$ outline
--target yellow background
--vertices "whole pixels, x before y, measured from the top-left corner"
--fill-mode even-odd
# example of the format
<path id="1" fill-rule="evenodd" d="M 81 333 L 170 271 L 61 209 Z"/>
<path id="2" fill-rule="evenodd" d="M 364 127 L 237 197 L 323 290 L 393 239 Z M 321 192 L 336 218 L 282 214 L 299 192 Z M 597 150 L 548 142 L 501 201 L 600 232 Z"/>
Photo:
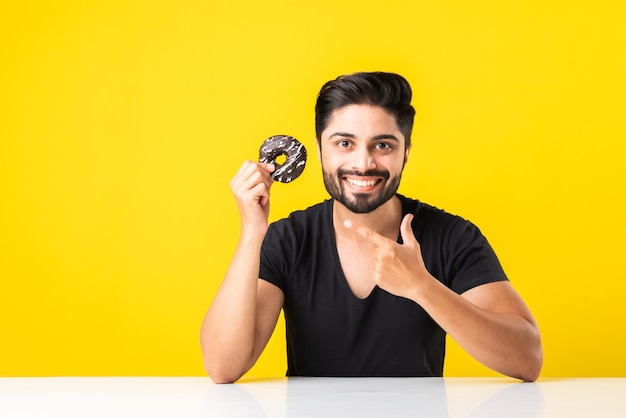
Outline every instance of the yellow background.
<path id="1" fill-rule="evenodd" d="M 199 326 L 226 269 L 238 235 L 239 219 L 228 183 L 244 159 L 256 159 L 260 141 L 280 132 L 301 138 L 311 155 L 305 174 L 291 185 L 276 184 L 272 192 L 272 220 L 326 198 L 313 140 L 313 104 L 320 85 L 340 74 L 363 70 L 396 71 L 406 76 L 414 87 L 417 114 L 412 154 L 399 191 L 470 219 L 481 228 L 495 248 L 511 280 L 534 312 L 543 333 L 545 364 L 542 376 L 626 376 L 625 344 L 626 244 L 626 6 L 624 1 L 362 1 L 94 1 L 9 2 L 0 15 L 0 375 L 203 375 L 198 339 Z M 251 376 L 282 376 L 286 372 L 282 323 Z M 445 371 L 447 376 L 493 375 L 451 343 Z"/>

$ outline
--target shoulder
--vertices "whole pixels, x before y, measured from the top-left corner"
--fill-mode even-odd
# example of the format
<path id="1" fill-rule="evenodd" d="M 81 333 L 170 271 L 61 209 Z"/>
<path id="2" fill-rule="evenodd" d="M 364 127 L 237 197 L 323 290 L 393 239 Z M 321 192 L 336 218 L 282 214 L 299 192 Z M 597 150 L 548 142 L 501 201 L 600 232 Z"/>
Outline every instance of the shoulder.
<path id="1" fill-rule="evenodd" d="M 309 224 L 313 222 L 317 222 L 328 217 L 328 213 L 332 214 L 332 200 L 326 200 L 324 201 L 304 209 L 294 211 L 290 213 L 288 217 L 277 220 L 271 223 L 270 228 L 277 228 L 281 229 L 286 228 L 292 228 Z"/>
<path id="2" fill-rule="evenodd" d="M 443 251 L 450 251 L 454 253 L 461 251 L 466 248 L 477 245 L 488 245 L 486 238 L 474 223 L 460 216 L 417 200 L 399 196 L 402 200 L 403 212 L 403 216 L 409 213 L 414 214 L 414 219 L 412 223 L 412 228 L 417 239 L 423 245 L 439 248 Z"/>
<path id="3" fill-rule="evenodd" d="M 506 281 L 507 278 L 492 248 L 477 226 L 468 220 L 435 207 L 412 199 L 403 198 L 403 210 L 407 213 L 413 213 L 415 217 L 412 225 L 415 236 L 420 244 L 425 262 L 432 274 L 453 290 L 459 294 L 479 285 L 499 281 Z"/>
<path id="4" fill-rule="evenodd" d="M 292 212 L 289 216 L 271 223 L 265 236 L 261 250 L 261 259 L 260 277 L 275 284 L 284 290 L 286 284 L 285 280 L 292 275 L 295 266 L 302 265 L 302 261 L 312 259 L 320 246 L 327 246 L 330 238 L 329 233 L 332 229 L 332 206 L 327 200 L 308 208 Z"/>
<path id="5" fill-rule="evenodd" d="M 332 219 L 332 200 L 326 200 L 305 209 L 293 211 L 288 217 L 277 220 L 271 223 L 266 236 L 266 241 L 268 236 L 282 240 L 298 240 L 314 231 L 319 230 L 323 225 L 327 225 Z"/>
<path id="6" fill-rule="evenodd" d="M 402 203 L 403 216 L 410 214 L 414 214 L 414 220 L 412 225 L 415 232 L 421 231 L 424 232 L 428 231 L 449 232 L 459 228 L 463 229 L 473 225 L 471 222 L 459 216 L 415 199 L 409 198 L 402 195 L 398 195 Z"/>

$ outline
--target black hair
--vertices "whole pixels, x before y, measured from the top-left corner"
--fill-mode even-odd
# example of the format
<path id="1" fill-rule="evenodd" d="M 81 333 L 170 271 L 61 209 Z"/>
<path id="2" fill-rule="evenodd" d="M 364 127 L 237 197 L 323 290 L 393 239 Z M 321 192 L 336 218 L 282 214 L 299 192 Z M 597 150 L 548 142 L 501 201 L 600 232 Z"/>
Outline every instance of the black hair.
<path id="1" fill-rule="evenodd" d="M 321 134 L 327 126 L 330 118 L 334 111 L 348 105 L 357 104 L 364 104 L 382 107 L 394 117 L 400 131 L 405 139 L 405 148 L 409 147 L 411 143 L 411 135 L 415 113 L 415 110 L 411 104 L 412 92 L 410 85 L 406 79 L 398 74 L 385 72 L 360 72 L 341 76 L 324 84 L 318 95 L 315 108 L 315 121 L 316 137 L 319 145 L 321 140 Z"/>

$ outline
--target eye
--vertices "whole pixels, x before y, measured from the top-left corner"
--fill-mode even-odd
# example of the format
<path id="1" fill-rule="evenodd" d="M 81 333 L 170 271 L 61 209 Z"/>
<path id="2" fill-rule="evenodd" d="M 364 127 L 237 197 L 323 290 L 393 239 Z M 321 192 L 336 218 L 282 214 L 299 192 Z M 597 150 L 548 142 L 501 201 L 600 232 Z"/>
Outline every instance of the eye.
<path id="1" fill-rule="evenodd" d="M 386 142 L 379 142 L 374 145 L 374 149 L 379 150 L 390 150 L 392 149 L 392 145 Z"/>
<path id="2" fill-rule="evenodd" d="M 341 140 L 337 142 L 337 145 L 341 148 L 346 148 L 350 146 L 350 142 L 347 140 Z"/>

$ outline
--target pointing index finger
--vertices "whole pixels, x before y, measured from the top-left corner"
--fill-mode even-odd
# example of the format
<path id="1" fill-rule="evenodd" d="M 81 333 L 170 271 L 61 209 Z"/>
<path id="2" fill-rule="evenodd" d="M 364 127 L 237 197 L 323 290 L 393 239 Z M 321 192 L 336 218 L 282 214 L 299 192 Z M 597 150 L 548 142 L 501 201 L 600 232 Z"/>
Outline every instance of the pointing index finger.
<path id="1" fill-rule="evenodd" d="M 373 243 L 378 246 L 386 244 L 388 240 L 384 237 L 374 231 L 370 228 L 360 225 L 357 223 L 350 220 L 344 220 L 343 225 L 347 228 L 352 230 Z"/>

